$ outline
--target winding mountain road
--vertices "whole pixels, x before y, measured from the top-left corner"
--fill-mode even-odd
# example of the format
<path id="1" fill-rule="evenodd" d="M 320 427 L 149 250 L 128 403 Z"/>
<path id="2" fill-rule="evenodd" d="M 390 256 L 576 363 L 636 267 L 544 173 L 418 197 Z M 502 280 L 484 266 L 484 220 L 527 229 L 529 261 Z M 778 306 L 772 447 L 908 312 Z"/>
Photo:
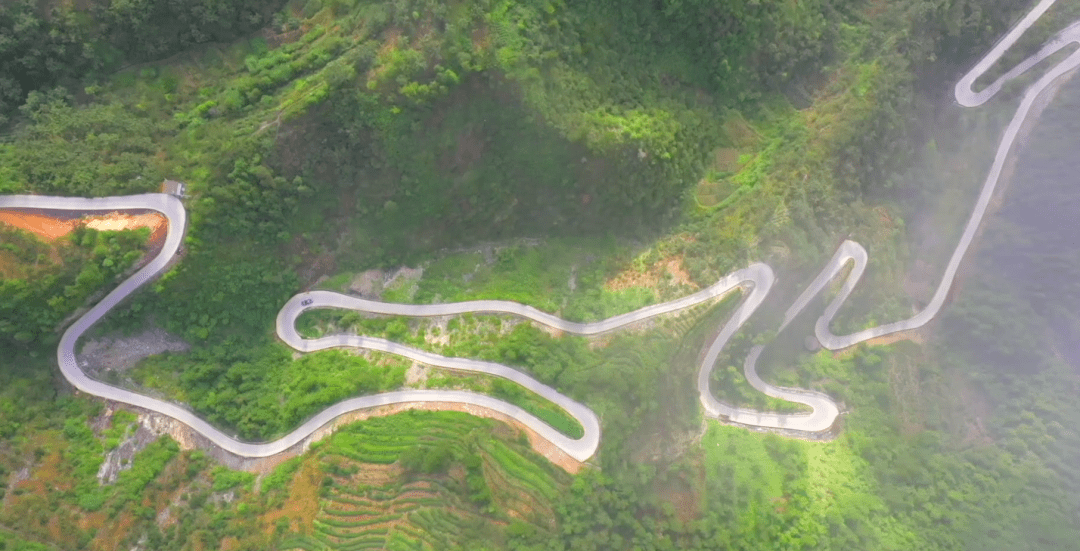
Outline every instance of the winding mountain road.
<path id="1" fill-rule="evenodd" d="M 1054 81 L 1080 66 L 1080 49 L 1056 65 L 1027 89 L 999 144 L 994 160 L 959 241 L 950 259 L 937 289 L 925 308 L 910 318 L 840 336 L 833 334 L 829 327 L 834 317 L 862 276 L 868 260 L 867 251 L 857 242 L 845 240 L 822 271 L 796 300 L 785 315 L 781 330 L 850 262 L 854 265 L 839 293 L 816 322 L 815 334 L 823 347 L 832 350 L 843 349 L 868 340 L 890 334 L 920 328 L 938 315 L 943 306 L 961 263 L 976 234 L 999 182 L 1006 162 L 1023 126 L 1036 102 L 1048 100 L 1039 97 Z M 997 93 L 1007 81 L 1018 77 L 1051 55 L 1071 45 L 1080 45 L 1080 22 L 1075 23 L 1058 33 L 1037 52 L 1000 77 L 983 91 L 977 93 L 972 90 L 973 83 L 1001 58 L 1004 54 L 1057 0 L 1042 0 L 1013 28 L 955 86 L 954 93 L 959 104 L 968 108 L 982 105 Z"/>
<path id="2" fill-rule="evenodd" d="M 0 196 L 0 208 L 29 208 L 77 211 L 154 210 L 166 216 L 170 226 L 161 252 L 68 327 L 62 336 L 56 355 L 63 375 L 73 386 L 88 394 L 154 411 L 182 422 L 228 452 L 244 457 L 265 457 L 286 451 L 341 414 L 376 406 L 409 402 L 459 402 L 493 410 L 519 421 L 575 459 L 583 462 L 595 454 L 600 442 L 600 423 L 594 411 L 515 369 L 495 363 L 442 356 L 383 339 L 353 335 L 338 335 L 304 340 L 294 327 L 298 315 L 310 308 L 340 308 L 379 314 L 410 316 L 440 316 L 470 313 L 512 314 L 573 334 L 594 335 L 621 329 L 633 323 L 700 304 L 739 289 L 748 291 L 743 301 L 710 344 L 698 369 L 698 396 L 708 416 L 750 426 L 818 432 L 831 428 L 840 412 L 829 396 L 813 391 L 775 387 L 758 378 L 755 365 L 763 347 L 753 347 L 743 367 L 749 382 L 758 390 L 770 396 L 811 406 L 812 414 L 777 414 L 732 407 L 717 400 L 710 391 L 710 375 L 725 344 L 761 305 L 775 281 L 772 269 L 759 262 L 729 275 L 708 288 L 685 297 L 593 323 L 570 322 L 528 306 L 508 301 L 480 301 L 427 305 L 389 304 L 323 291 L 297 294 L 283 306 L 276 319 L 277 336 L 296 350 L 307 352 L 339 347 L 365 348 L 390 353 L 431 365 L 498 376 L 517 383 L 562 407 L 584 427 L 584 437 L 571 439 L 520 408 L 489 396 L 464 391 L 407 390 L 349 399 L 326 408 L 281 439 L 265 443 L 246 443 L 213 427 L 195 413 L 180 406 L 97 381 L 87 376 L 76 362 L 75 346 L 80 337 L 109 311 L 144 284 L 159 276 L 180 248 L 188 217 L 180 200 L 164 193 L 102 198 L 73 198 L 38 196 Z M 869 255 L 856 241 L 845 241 L 819 274 L 789 308 L 780 327 L 781 331 L 851 262 L 853 266 L 840 291 L 816 323 L 815 334 L 824 347 L 836 351 L 876 337 L 921 327 L 939 313 L 960 265 L 985 214 L 1007 158 L 1030 111 L 1042 93 L 1052 82 L 1080 65 L 1080 50 L 1068 56 L 1028 88 L 1003 136 L 994 161 L 965 229 L 930 303 L 912 318 L 841 336 L 831 333 L 829 325 L 864 273 Z M 1060 49 L 1080 42 L 1080 22 L 1064 29 L 1035 54 L 977 93 L 971 87 L 1057 0 L 1043 0 L 955 85 L 955 96 L 960 105 L 972 107 L 984 104 L 1006 84 Z"/>

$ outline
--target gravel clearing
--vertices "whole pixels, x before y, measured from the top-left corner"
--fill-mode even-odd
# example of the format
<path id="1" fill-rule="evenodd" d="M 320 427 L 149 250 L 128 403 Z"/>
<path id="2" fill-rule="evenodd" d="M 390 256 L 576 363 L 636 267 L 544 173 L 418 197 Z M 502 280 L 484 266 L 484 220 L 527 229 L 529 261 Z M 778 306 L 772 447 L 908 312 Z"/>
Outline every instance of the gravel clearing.
<path id="1" fill-rule="evenodd" d="M 153 328 L 132 336 L 109 336 L 87 341 L 78 357 L 79 364 L 85 372 L 95 376 L 107 371 L 123 371 L 133 367 L 140 359 L 165 352 L 185 352 L 191 347 L 180 338 L 160 328 Z"/>
<path id="2" fill-rule="evenodd" d="M 354 277 L 349 286 L 349 291 L 365 298 L 377 299 L 381 297 L 384 283 L 387 276 L 382 270 L 376 269 L 372 269 L 358 274 Z"/>

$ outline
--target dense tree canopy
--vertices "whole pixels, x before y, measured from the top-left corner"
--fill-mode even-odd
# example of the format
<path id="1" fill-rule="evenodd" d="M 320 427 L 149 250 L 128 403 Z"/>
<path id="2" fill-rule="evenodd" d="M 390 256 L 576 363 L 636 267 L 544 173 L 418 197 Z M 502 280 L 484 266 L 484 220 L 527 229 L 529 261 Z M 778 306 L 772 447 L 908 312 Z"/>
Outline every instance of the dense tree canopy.
<path id="1" fill-rule="evenodd" d="M 188 182 L 190 223 L 180 263 L 106 320 L 106 330 L 159 325 L 190 342 L 190 353 L 153 357 L 123 376 L 185 402 L 224 428 L 254 440 L 281 434 L 325 406 L 346 397 L 400 388 L 409 378 L 403 362 L 333 351 L 296 358 L 272 338 L 274 315 L 291 294 L 334 273 L 343 290 L 366 268 L 410 266 L 444 248 L 460 251 L 425 265 L 425 279 L 385 291 L 385 300 L 520 299 L 565 316 L 594 320 L 708 283 L 751 260 L 811 262 L 845 233 L 868 237 L 877 266 L 898 273 L 904 222 L 890 219 L 896 172 L 908 162 L 955 75 L 991 43 L 1024 7 L 1007 0 L 759 0 L 311 0 L 292 3 L 271 18 L 276 1 L 118 0 L 52 8 L 27 0 L 0 6 L 0 112 L 16 124 L 0 123 L 0 192 L 102 195 L 153 190 L 166 175 Z M 595 409 L 605 432 L 597 465 L 566 488 L 540 484 L 523 489 L 547 516 L 541 525 L 499 516 L 513 539 L 483 538 L 474 517 L 496 514 L 500 479 L 544 482 L 543 469 L 514 458 L 487 436 L 401 443 L 404 431 L 339 433 L 339 456 L 267 476 L 257 496 L 249 477 L 219 469 L 204 474 L 206 460 L 163 443 L 149 446 L 114 486 L 100 486 L 94 474 L 125 425 L 105 429 L 87 399 L 56 396 L 48 377 L 58 324 L 96 292 L 111 286 L 138 255 L 145 236 L 82 231 L 53 249 L 13 229 L 0 232 L 0 428 L 0 482 L 27 468 L 29 480 L 0 485 L 0 523 L 47 540 L 52 516 L 103 518 L 130 529 L 124 548 L 138 545 L 267 548 L 270 533 L 320 548 L 294 519 L 263 515 L 295 485 L 310 499 L 324 533 L 368 522 L 334 516 L 329 497 L 343 497 L 360 463 L 396 464 L 403 479 L 443 487 L 436 505 L 467 501 L 471 516 L 414 515 L 433 531 L 469 533 L 462 541 L 520 549 L 1061 549 L 1076 541 L 1076 378 L 1055 357 L 1022 347 L 1035 340 L 1023 328 L 1075 325 L 1074 307 L 1047 302 L 1046 296 L 1075 296 L 1070 286 L 1036 285 L 1018 300 L 1008 279 L 971 282 L 941 324 L 949 340 L 972 334 L 971 349 L 959 354 L 901 344 L 839 356 L 798 354 L 789 371 L 772 375 L 827 392 L 846 403 L 841 436 L 827 443 L 787 439 L 701 422 L 692 378 L 701 346 L 727 310 L 675 320 L 653 332 L 594 341 L 549 335 L 529 326 L 455 320 L 426 334 L 401 319 L 356 321 L 369 334 L 517 366 Z M 478 241 L 612 233 L 632 254 L 594 248 L 570 259 L 536 253 L 530 244 L 489 248 Z M 753 334 L 736 340 L 714 382 L 729 398 L 760 401 L 737 368 Z M 60 535 L 69 547 L 108 547 L 93 528 Z M 390 417 L 384 423 L 427 437 L 431 418 Z M 403 481 L 355 490 L 354 503 L 402 490 Z M 485 389 L 512 401 L 530 399 L 520 388 L 493 383 Z M 1068 275 L 1076 262 L 1036 256 L 1015 261 L 1052 261 Z M 980 412 L 982 395 L 1006 405 Z M 1040 308 L 1056 313 L 1038 326 Z M 186 49 L 190 58 L 159 61 Z"/>
<path id="2" fill-rule="evenodd" d="M 0 257 L 5 269 L 0 276 L 0 351 L 10 350 L 11 346 L 42 342 L 54 343 L 59 326 L 71 312 L 104 287 L 111 287 L 140 257 L 149 234 L 147 230 L 115 232 L 102 232 L 79 226 L 74 232 L 55 243 L 46 244 L 27 232 L 0 223 Z"/>
<path id="3" fill-rule="evenodd" d="M 15 107 L 19 106 L 30 92 L 82 77 L 86 72 L 114 69 L 121 63 L 157 59 L 198 43 L 227 40 L 259 28 L 267 22 L 269 12 L 281 4 L 280 0 L 96 0 L 78 4 L 66 3 L 44 10 L 46 4 L 29 0 L 0 3 L 0 126 Z"/>

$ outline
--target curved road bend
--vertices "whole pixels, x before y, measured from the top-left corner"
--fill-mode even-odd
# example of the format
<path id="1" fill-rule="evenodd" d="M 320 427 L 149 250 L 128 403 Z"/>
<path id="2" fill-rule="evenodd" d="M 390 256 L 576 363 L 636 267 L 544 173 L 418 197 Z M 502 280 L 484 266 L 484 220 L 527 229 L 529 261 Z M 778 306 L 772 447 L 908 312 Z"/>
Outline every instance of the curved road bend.
<path id="1" fill-rule="evenodd" d="M 811 405 L 813 413 L 786 415 L 733 408 L 717 401 L 709 389 L 710 374 L 722 348 L 764 300 L 775 280 L 771 268 L 759 263 L 733 273 L 711 287 L 677 300 L 589 324 L 570 322 L 517 303 L 502 301 L 482 301 L 437 305 L 388 304 L 323 292 L 305 293 L 292 298 L 277 315 L 277 333 L 289 345 L 304 352 L 342 346 L 376 349 L 437 366 L 491 374 L 513 380 L 563 407 L 582 424 L 586 435 L 574 441 L 520 408 L 488 396 L 459 391 L 410 390 L 344 400 L 325 409 L 281 439 L 266 443 L 244 443 L 222 432 L 183 407 L 92 380 L 77 365 L 74 349 L 79 338 L 117 304 L 145 283 L 158 276 L 179 248 L 186 223 L 186 212 L 178 199 L 161 193 L 109 198 L 74 198 L 35 196 L 0 196 L 0 208 L 31 208 L 86 211 L 149 209 L 163 213 L 170 223 L 162 252 L 106 296 L 64 332 L 56 355 L 63 374 L 79 391 L 151 410 L 179 420 L 227 451 L 245 457 L 265 457 L 287 450 L 339 415 L 360 409 L 403 402 L 458 402 L 482 407 L 508 415 L 537 432 L 574 458 L 583 462 L 594 454 L 599 444 L 600 426 L 593 411 L 520 372 L 498 364 L 455 358 L 447 358 L 380 339 L 357 336 L 335 336 L 304 340 L 295 332 L 295 320 L 306 307 L 348 308 L 386 315 L 433 316 L 474 312 L 515 314 L 571 333 L 592 335 L 614 330 L 638 321 L 700 303 L 745 285 L 751 291 L 711 344 L 698 371 L 698 395 L 709 416 L 748 425 L 814 432 L 829 429 L 839 413 L 834 402 L 820 393 L 770 386 L 757 376 L 754 366 L 762 348 L 754 346 L 744 366 L 749 382 L 758 390 L 778 398 Z M 1059 77 L 1080 66 L 1080 50 L 1067 57 L 1027 90 L 1017 111 L 1006 130 L 991 169 L 970 218 L 935 295 L 927 307 L 912 318 L 842 336 L 832 334 L 828 326 L 861 277 L 868 259 L 864 247 L 853 241 L 845 241 L 819 275 L 787 311 L 781 330 L 808 305 L 810 300 L 851 261 L 854 266 L 842 288 L 816 324 L 815 334 L 825 347 L 835 351 L 876 337 L 922 326 L 939 312 L 958 269 L 980 223 L 1018 133 L 1040 93 Z M 1056 0 L 1043 0 L 1014 28 L 956 85 L 955 95 L 961 106 L 978 106 L 994 96 L 1006 81 L 1015 78 L 1046 57 L 1071 44 L 1080 42 L 1080 22 L 1067 28 L 1036 53 L 978 94 L 971 90 L 972 83 L 1002 56 Z"/>
<path id="2" fill-rule="evenodd" d="M 866 250 L 858 243 L 848 240 L 843 243 L 822 271 L 795 301 L 786 313 L 781 330 L 851 261 L 854 265 L 839 293 L 816 322 L 815 335 L 824 347 L 831 350 L 843 349 L 880 336 L 922 327 L 939 313 L 955 279 L 959 267 L 975 236 L 999 181 L 1006 161 L 1030 112 L 1042 93 L 1057 79 L 1080 66 L 1080 49 L 1056 65 L 1027 89 L 999 144 L 993 163 L 960 239 L 947 265 L 936 292 L 925 308 L 910 318 L 866 329 L 847 335 L 834 335 L 829 328 L 834 317 L 865 271 L 868 257 Z M 972 84 L 991 67 L 1056 0 L 1043 0 L 956 84 L 954 91 L 958 103 L 967 107 L 982 105 L 996 94 L 1006 82 L 1019 76 L 1050 55 L 1072 44 L 1080 44 L 1080 22 L 1076 22 L 1057 34 L 1041 49 L 1001 77 L 981 92 L 972 91 Z"/>
<path id="3" fill-rule="evenodd" d="M 424 390 L 401 391 L 344 400 L 325 409 L 279 440 L 266 443 L 243 442 L 217 429 L 192 412 L 177 405 L 106 384 L 88 377 L 77 364 L 75 350 L 78 339 L 107 313 L 141 286 L 159 275 L 180 247 L 186 222 L 186 212 L 178 198 L 163 194 L 140 195 L 90 199 L 40 196 L 0 196 L 0 208 L 32 208 L 56 210 L 101 211 L 148 209 L 162 213 L 168 219 L 169 225 L 164 245 L 158 255 L 115 289 L 69 327 L 62 336 L 57 353 L 58 363 L 65 378 L 78 389 L 92 395 L 150 410 L 173 418 L 187 425 L 223 449 L 243 457 L 266 457 L 289 449 L 338 416 L 353 411 L 383 405 L 407 402 L 457 402 L 486 408 L 509 416 L 521 422 L 555 444 L 577 460 L 584 461 L 593 455 L 599 443 L 600 428 L 595 413 L 522 374 L 517 375 L 531 381 L 531 388 L 548 389 L 543 394 L 568 410 L 584 427 L 585 435 L 576 441 L 568 438 L 517 406 L 484 395 L 460 391 Z M 418 360 L 439 365 L 438 356 L 431 355 Z M 450 362 L 469 362 L 446 359 Z"/>
<path id="4" fill-rule="evenodd" d="M 106 296 L 65 331 L 58 346 L 57 357 L 62 373 L 73 386 L 89 394 L 164 414 L 187 425 L 227 451 L 245 457 L 264 457 L 286 451 L 341 414 L 376 406 L 407 402 L 458 402 L 482 407 L 505 414 L 527 426 L 579 461 L 587 460 L 598 449 L 600 434 L 599 420 L 591 410 L 521 372 L 499 364 L 458 358 L 448 358 L 381 339 L 357 336 L 333 336 L 310 340 L 303 339 L 295 332 L 295 319 L 308 307 L 347 308 L 391 315 L 436 316 L 474 312 L 516 314 L 564 331 L 585 335 L 593 335 L 621 328 L 633 323 L 692 306 L 724 295 L 747 283 L 755 285 L 764 282 L 766 292 L 772 281 L 772 271 L 762 263 L 732 274 L 706 289 L 675 301 L 651 306 L 595 323 L 570 322 L 517 303 L 502 301 L 478 301 L 467 303 L 432 305 L 387 304 L 321 291 L 297 295 L 285 304 L 277 318 L 277 332 L 282 340 L 298 350 L 306 352 L 344 346 L 373 349 L 395 354 L 430 365 L 489 374 L 512 380 L 562 407 L 582 424 L 585 435 L 577 440 L 569 438 L 520 408 L 488 396 L 462 391 L 408 390 L 346 400 L 328 407 L 281 439 L 266 443 L 243 442 L 224 433 L 183 407 L 103 383 L 87 376 L 77 364 L 75 347 L 80 337 L 121 301 L 162 272 L 180 247 L 186 222 L 186 213 L 181 202 L 173 196 L 160 193 L 106 198 L 75 198 L 40 196 L 0 196 L 0 208 L 33 208 L 54 210 L 101 211 L 148 209 L 163 213 L 169 222 L 165 243 L 157 256 Z M 729 322 L 724 333 L 729 337 L 756 308 L 765 293 L 757 293 L 755 299 L 742 305 L 737 316 L 738 323 Z"/>
<path id="5" fill-rule="evenodd" d="M 378 314 L 424 317 L 477 313 L 517 315 L 565 332 L 582 335 L 595 335 L 616 330 L 659 315 L 690 307 L 724 295 L 743 285 L 753 289 L 714 340 L 698 372 L 698 390 L 710 417 L 723 417 L 742 424 L 816 432 L 830 428 L 838 413 L 835 403 L 820 395 L 782 389 L 765 383 L 755 376 L 751 384 L 768 395 L 810 405 L 815 411 L 811 414 L 771 414 L 731 407 L 716 400 L 709 389 L 709 376 L 720 352 L 728 340 L 761 304 L 773 284 L 774 274 L 766 264 L 757 263 L 728 275 L 705 289 L 673 301 L 647 307 L 590 324 L 568 321 L 516 302 L 489 300 L 423 305 L 378 302 L 327 291 L 313 291 L 296 295 L 280 310 L 276 323 L 278 335 L 293 348 L 307 352 L 337 347 L 365 348 L 400 355 L 419 362 L 452 369 L 485 373 L 512 380 L 562 407 L 578 419 L 591 435 L 586 419 L 595 422 L 595 415 L 584 406 L 514 369 L 498 364 L 441 356 L 379 338 L 350 335 L 337 335 L 305 340 L 295 330 L 296 319 L 308 308 L 339 308 Z M 554 438 L 548 438 L 562 447 L 571 445 Z"/>
<path id="6" fill-rule="evenodd" d="M 591 410 L 521 372 L 499 364 L 459 358 L 449 358 L 382 339 L 344 335 L 305 340 L 295 330 L 295 319 L 307 308 L 345 308 L 381 314 L 413 316 L 437 316 L 470 313 L 497 313 L 518 315 L 569 333 L 594 335 L 623 328 L 631 324 L 702 303 L 724 295 L 746 284 L 755 289 L 726 325 L 713 346 L 715 353 L 701 367 L 707 393 L 707 376 L 723 345 L 757 308 L 773 284 L 772 270 L 760 263 L 733 273 L 706 289 L 671 302 L 656 305 L 594 323 L 573 323 L 518 303 L 503 301 L 478 301 L 452 304 L 416 305 L 382 303 L 323 291 L 298 294 L 286 303 L 275 320 L 279 337 L 295 349 L 307 352 L 342 346 L 379 350 L 435 366 L 494 375 L 514 381 L 565 409 L 583 426 L 585 435 L 575 441 L 518 407 L 485 395 L 459 391 L 411 390 L 350 399 L 327 408 L 284 437 L 269 443 L 244 443 L 224 433 L 183 407 L 99 382 L 87 376 L 76 363 L 75 347 L 79 338 L 102 317 L 142 285 L 157 277 L 180 247 L 187 215 L 180 201 L 170 195 L 150 194 L 133 196 L 93 199 L 37 196 L 0 196 L 0 208 L 31 208 L 84 211 L 148 209 L 160 212 L 170 221 L 164 245 L 158 255 L 99 302 L 65 331 L 56 354 L 63 374 L 76 388 L 89 394 L 151 410 L 177 419 L 229 452 L 246 457 L 262 457 L 284 452 L 339 415 L 360 409 L 403 402 L 459 402 L 487 408 L 515 418 L 581 462 L 594 455 L 599 443 L 600 431 L 599 420 Z M 723 415 L 744 424 L 815 430 L 802 416 L 763 415 L 747 410 L 732 408 L 711 399 L 708 410 L 712 416 Z"/>
<path id="7" fill-rule="evenodd" d="M 770 396 L 810 406 L 814 411 L 808 414 L 779 414 L 729 406 L 716 399 L 710 388 L 710 379 L 719 355 L 730 339 L 760 305 L 768 294 L 775 281 L 773 271 L 767 265 L 759 263 L 734 273 L 752 285 L 750 292 L 710 345 L 699 368 L 697 383 L 699 398 L 708 416 L 741 424 L 769 428 L 817 432 L 830 429 L 839 414 L 838 406 L 826 396 L 814 392 L 784 389 L 766 383 L 757 376 L 754 365 L 763 347 L 757 346 L 753 348 L 744 366 L 744 372 L 754 388 Z"/>
<path id="8" fill-rule="evenodd" d="M 600 428 L 598 418 L 590 409 L 529 376 L 512 368 L 496 363 L 460 358 L 450 358 L 380 338 L 351 335 L 335 335 L 305 340 L 295 329 L 296 320 L 305 310 L 317 308 L 346 309 L 376 314 L 421 317 L 442 316 L 475 313 L 517 315 L 558 330 L 581 335 L 595 335 L 619 329 L 628 325 L 681 309 L 687 308 L 724 295 L 751 281 L 743 276 L 756 275 L 762 270 L 771 278 L 771 269 L 760 263 L 754 272 L 741 271 L 728 275 L 712 286 L 677 300 L 648 307 L 593 323 L 581 323 L 568 321 L 516 302 L 490 300 L 424 305 L 379 302 L 327 291 L 304 292 L 294 296 L 280 310 L 276 320 L 276 333 L 288 345 L 299 351 L 310 352 L 340 347 L 368 349 L 394 354 L 425 364 L 456 370 L 488 374 L 508 379 L 560 406 L 580 422 L 586 432 L 580 440 L 573 440 L 533 417 L 513 416 L 577 459 L 583 461 L 594 454 L 599 444 Z M 418 393 L 430 391 L 408 391 Z"/>

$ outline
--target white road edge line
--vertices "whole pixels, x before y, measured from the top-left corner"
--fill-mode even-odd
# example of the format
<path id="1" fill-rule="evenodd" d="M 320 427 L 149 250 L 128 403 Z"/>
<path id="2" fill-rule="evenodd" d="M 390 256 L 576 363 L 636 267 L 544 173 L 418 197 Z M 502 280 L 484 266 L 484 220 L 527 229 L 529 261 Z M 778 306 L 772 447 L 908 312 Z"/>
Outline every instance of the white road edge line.
<path id="1" fill-rule="evenodd" d="M 295 331 L 295 319 L 307 308 L 344 308 L 389 315 L 436 316 L 470 313 L 513 314 L 578 335 L 593 335 L 615 330 L 642 320 L 693 306 L 745 286 L 749 293 L 710 345 L 698 372 L 698 393 L 707 415 L 745 425 L 812 432 L 828 431 L 840 413 L 831 398 L 813 391 L 775 387 L 761 380 L 753 369 L 763 347 L 753 347 L 743 367 L 750 384 L 767 395 L 812 406 L 812 414 L 778 414 L 732 407 L 715 400 L 708 385 L 718 356 L 731 337 L 746 322 L 768 294 L 776 278 L 769 266 L 757 262 L 692 295 L 593 323 L 571 322 L 518 303 L 503 301 L 479 301 L 430 305 L 388 304 L 324 291 L 297 294 L 282 307 L 275 324 L 279 338 L 295 349 L 308 352 L 337 347 L 353 347 L 379 350 L 435 366 L 485 373 L 509 379 L 559 405 L 581 423 L 585 436 L 573 440 L 520 408 L 489 396 L 464 391 L 406 390 L 344 400 L 326 408 L 282 438 L 268 443 L 247 443 L 223 433 L 192 412 L 177 405 L 90 379 L 77 364 L 74 347 L 81 336 L 122 300 L 159 275 L 180 248 L 188 216 L 180 200 L 164 193 L 100 198 L 79 198 L 24 195 L 0 196 L 0 208 L 28 208 L 83 211 L 147 209 L 162 213 L 170 222 L 162 251 L 66 329 L 58 346 L 57 357 L 63 375 L 76 388 L 88 394 L 150 410 L 177 419 L 230 453 L 251 458 L 271 456 L 288 450 L 342 414 L 376 406 L 409 402 L 456 402 L 490 409 L 519 421 L 575 459 L 583 462 L 596 454 L 600 439 L 600 424 L 595 412 L 523 373 L 503 365 L 459 358 L 448 358 L 378 338 L 349 335 L 304 339 Z M 911 318 L 842 336 L 832 334 L 828 326 L 859 280 L 867 264 L 867 250 L 848 239 L 785 314 L 781 330 L 852 260 L 854 266 L 841 290 L 817 322 L 815 332 L 822 345 L 834 351 L 877 337 L 920 327 L 938 314 L 996 187 L 1008 153 L 1038 96 L 1056 79 L 1080 66 L 1080 50 L 1061 61 L 1027 90 L 1000 143 L 992 168 L 937 290 L 927 307 Z M 1037 52 L 979 93 L 971 91 L 974 84 L 1056 0 L 1043 0 L 956 84 L 955 97 L 962 106 L 975 107 L 987 102 L 1008 81 L 1019 76 L 1050 55 L 1071 44 L 1080 44 L 1080 21 L 1062 31 Z"/>
<path id="2" fill-rule="evenodd" d="M 1011 150 L 1031 110 L 1042 94 L 1054 81 L 1080 66 L 1080 50 L 1076 50 L 1027 89 L 999 144 L 994 160 L 960 239 L 947 265 L 937 290 L 925 308 L 910 318 L 866 329 L 847 335 L 839 336 L 832 333 L 829 327 L 840 306 L 845 302 L 864 272 L 868 259 L 867 251 L 858 243 L 850 240 L 844 241 L 822 271 L 795 301 L 785 315 L 781 330 L 851 261 L 853 268 L 840 291 L 816 323 L 815 334 L 822 346 L 831 350 L 843 349 L 877 337 L 922 327 L 939 313 L 955 280 L 958 269 L 976 234 L 992 198 Z M 985 56 L 955 85 L 954 92 L 959 105 L 970 107 L 982 105 L 997 93 L 1007 81 L 1019 76 L 1050 55 L 1072 44 L 1080 44 L 1080 20 L 1059 32 L 1036 53 L 999 78 L 982 92 L 973 92 L 971 87 L 1019 38 L 1057 0 L 1042 0 Z"/>

